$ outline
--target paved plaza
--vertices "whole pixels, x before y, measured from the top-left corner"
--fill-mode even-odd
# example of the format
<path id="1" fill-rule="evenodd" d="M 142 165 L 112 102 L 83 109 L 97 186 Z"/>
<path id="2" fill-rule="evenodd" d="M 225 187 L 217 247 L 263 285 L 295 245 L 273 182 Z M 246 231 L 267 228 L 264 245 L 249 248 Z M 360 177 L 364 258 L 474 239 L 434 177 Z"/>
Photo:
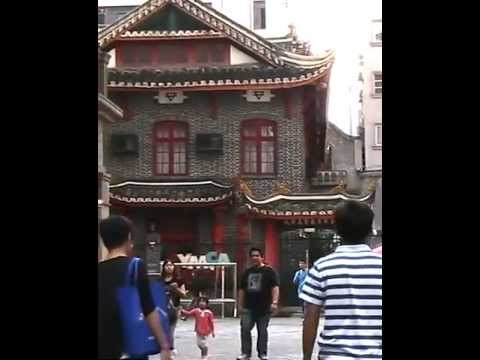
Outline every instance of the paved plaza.
<path id="1" fill-rule="evenodd" d="M 297 317 L 289 318 L 272 318 L 270 322 L 269 331 L 269 360 L 302 360 L 302 319 Z M 209 360 L 234 360 L 240 353 L 240 320 L 229 318 L 227 319 L 217 319 L 215 324 L 216 328 L 216 338 L 209 338 Z M 178 355 L 175 360 L 187 360 L 200 359 L 200 352 L 196 345 L 193 318 L 185 321 L 179 321 L 175 338 Z M 252 332 L 253 352 L 252 360 L 257 359 L 256 348 L 256 327 Z M 152 356 L 149 360 L 158 360 L 159 356 Z M 323 323 L 323 319 L 320 319 L 320 327 Z M 314 355 L 318 351 L 315 346 Z M 316 354 L 311 358 L 316 360 Z"/>

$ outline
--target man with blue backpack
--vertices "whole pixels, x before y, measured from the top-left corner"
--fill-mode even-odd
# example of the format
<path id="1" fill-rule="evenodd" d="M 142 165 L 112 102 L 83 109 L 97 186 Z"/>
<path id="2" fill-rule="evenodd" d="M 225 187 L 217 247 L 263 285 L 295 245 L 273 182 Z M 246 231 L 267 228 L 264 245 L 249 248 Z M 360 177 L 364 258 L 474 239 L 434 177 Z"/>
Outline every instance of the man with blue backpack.
<path id="1" fill-rule="evenodd" d="M 306 263 L 302 258 L 298 263 L 300 269 L 296 271 L 293 279 L 293 283 L 295 286 L 297 290 L 298 295 L 300 295 L 304 283 L 306 279 L 307 273 L 307 265 Z M 304 313 L 304 301 L 300 299 L 300 300 L 302 307 L 302 313 Z"/>
<path id="2" fill-rule="evenodd" d="M 98 265 L 98 359 L 119 359 L 124 357 L 129 344 L 138 339 L 135 334 L 131 335 L 125 328 L 126 323 L 125 310 L 133 310 L 131 315 L 142 321 L 143 328 L 150 332 L 150 337 L 146 336 L 145 343 L 152 340 L 157 353 L 161 348 L 161 360 L 171 360 L 170 347 L 169 341 L 163 328 L 155 300 L 158 294 L 152 294 L 151 287 L 148 279 L 144 262 L 137 258 L 132 257 L 133 242 L 131 237 L 132 227 L 130 220 L 121 216 L 111 216 L 100 222 L 99 229 L 100 235 L 108 251 L 108 257 Z M 125 306 L 127 298 L 136 299 L 138 308 Z M 148 359 L 148 354 L 136 355 L 130 355 L 129 359 Z M 132 288 L 134 291 L 133 296 L 128 296 L 132 294 Z M 131 300 L 130 305 L 135 302 Z"/>

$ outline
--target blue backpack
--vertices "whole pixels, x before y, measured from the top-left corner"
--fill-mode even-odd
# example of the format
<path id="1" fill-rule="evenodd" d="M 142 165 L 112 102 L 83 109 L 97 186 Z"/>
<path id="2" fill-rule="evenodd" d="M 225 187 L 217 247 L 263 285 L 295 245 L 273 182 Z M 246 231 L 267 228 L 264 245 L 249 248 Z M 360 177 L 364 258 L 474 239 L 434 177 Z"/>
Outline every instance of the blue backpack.
<path id="1" fill-rule="evenodd" d="M 139 258 L 132 258 L 131 262 L 129 263 L 124 286 L 117 290 L 117 301 L 122 325 L 123 341 L 123 352 L 127 354 L 131 357 L 137 357 L 156 354 L 161 351 L 159 344 L 153 335 L 148 324 L 144 318 L 139 294 L 137 286 L 138 268 Z M 167 300 L 165 294 L 165 288 L 163 282 L 155 281 L 150 280 L 150 289 L 153 301 L 159 314 L 161 326 L 170 345 L 171 344 L 170 329 L 168 320 L 167 305 Z"/>

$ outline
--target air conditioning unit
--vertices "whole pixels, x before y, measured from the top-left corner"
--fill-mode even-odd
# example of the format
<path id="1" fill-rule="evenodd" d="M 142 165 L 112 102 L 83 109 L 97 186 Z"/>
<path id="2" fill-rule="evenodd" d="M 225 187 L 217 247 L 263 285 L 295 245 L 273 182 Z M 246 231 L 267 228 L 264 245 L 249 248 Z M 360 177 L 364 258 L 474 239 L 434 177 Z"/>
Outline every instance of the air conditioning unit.
<path id="1" fill-rule="evenodd" d="M 210 134 L 197 134 L 196 139 L 196 149 L 197 153 L 223 153 L 223 134 Z"/>
<path id="2" fill-rule="evenodd" d="M 111 149 L 114 154 L 138 154 L 138 139 L 137 135 L 131 134 L 114 134 L 111 138 Z"/>

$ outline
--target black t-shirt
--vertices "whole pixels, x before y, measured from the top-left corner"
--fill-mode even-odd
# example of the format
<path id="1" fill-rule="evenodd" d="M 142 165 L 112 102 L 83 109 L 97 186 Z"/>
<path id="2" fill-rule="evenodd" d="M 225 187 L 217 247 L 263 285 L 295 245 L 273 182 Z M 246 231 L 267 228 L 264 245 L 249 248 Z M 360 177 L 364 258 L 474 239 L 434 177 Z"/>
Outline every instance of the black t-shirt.
<path id="1" fill-rule="evenodd" d="M 168 281 L 164 280 L 166 292 L 166 296 L 172 300 L 174 306 L 177 307 L 180 305 L 180 297 L 174 290 L 170 291 L 170 287 L 172 284 L 176 284 L 176 285 L 179 289 L 183 284 L 182 280 L 175 278 L 173 278 L 169 280 Z"/>
<path id="2" fill-rule="evenodd" d="M 265 265 L 260 267 L 252 267 L 246 270 L 242 276 L 239 288 L 245 291 L 245 302 L 244 306 L 245 308 L 257 313 L 265 313 L 269 311 L 272 300 L 272 294 L 271 289 L 274 287 L 279 285 L 277 274 L 270 266 Z"/>
<path id="3" fill-rule="evenodd" d="M 98 359 L 119 359 L 122 352 L 122 332 L 116 297 L 117 289 L 125 284 L 128 266 L 132 257 L 119 257 L 101 262 L 98 266 Z M 139 261 L 138 266 L 138 280 L 137 284 L 143 312 L 145 316 L 149 315 L 155 308 L 151 294 L 148 279 L 143 261 Z"/>

